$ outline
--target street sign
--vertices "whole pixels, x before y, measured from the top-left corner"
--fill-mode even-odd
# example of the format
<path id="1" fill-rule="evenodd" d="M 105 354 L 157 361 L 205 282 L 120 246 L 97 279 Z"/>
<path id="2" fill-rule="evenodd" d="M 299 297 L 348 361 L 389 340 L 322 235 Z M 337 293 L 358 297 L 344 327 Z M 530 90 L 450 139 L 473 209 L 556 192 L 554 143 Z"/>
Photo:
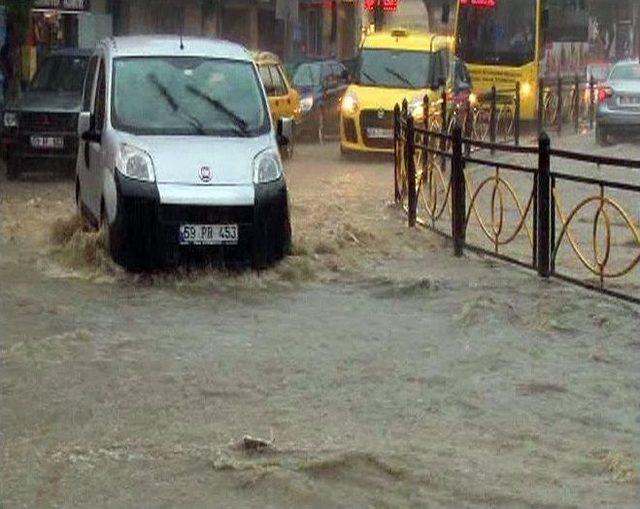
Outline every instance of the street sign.
<path id="1" fill-rule="evenodd" d="M 33 8 L 37 10 L 55 10 L 77 12 L 86 12 L 90 10 L 90 0 L 34 0 Z"/>

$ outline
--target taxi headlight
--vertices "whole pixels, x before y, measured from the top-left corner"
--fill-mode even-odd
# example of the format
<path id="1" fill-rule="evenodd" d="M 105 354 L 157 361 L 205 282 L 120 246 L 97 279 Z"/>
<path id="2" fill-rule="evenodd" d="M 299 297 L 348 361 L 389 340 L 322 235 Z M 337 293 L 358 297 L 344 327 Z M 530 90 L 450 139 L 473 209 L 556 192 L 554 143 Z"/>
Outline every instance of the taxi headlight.
<path id="1" fill-rule="evenodd" d="M 351 115 L 355 113 L 358 109 L 358 102 L 357 97 L 353 94 L 348 94 L 343 97 L 342 103 L 342 111 L 347 114 Z"/>
<path id="2" fill-rule="evenodd" d="M 408 106 L 408 113 L 412 115 L 416 119 L 423 118 L 424 114 L 424 98 L 420 97 L 416 97 L 410 102 Z"/>
<path id="3" fill-rule="evenodd" d="M 522 84 L 521 89 L 521 94 L 524 98 L 525 97 L 529 96 L 532 92 L 532 87 L 531 83 L 527 82 L 526 82 Z"/>
<path id="4" fill-rule="evenodd" d="M 5 112 L 3 118 L 3 123 L 4 127 L 10 128 L 14 128 L 18 127 L 18 114 L 14 112 Z"/>
<path id="5" fill-rule="evenodd" d="M 155 170 L 153 162 L 149 154 L 143 150 L 128 144 L 121 144 L 118 156 L 117 169 L 125 176 L 137 180 L 151 182 L 155 182 Z"/>
<path id="6" fill-rule="evenodd" d="M 255 156 L 253 163 L 253 179 L 255 184 L 267 183 L 278 180 L 282 177 L 283 173 L 282 163 L 278 152 L 272 149 L 268 149 Z"/>

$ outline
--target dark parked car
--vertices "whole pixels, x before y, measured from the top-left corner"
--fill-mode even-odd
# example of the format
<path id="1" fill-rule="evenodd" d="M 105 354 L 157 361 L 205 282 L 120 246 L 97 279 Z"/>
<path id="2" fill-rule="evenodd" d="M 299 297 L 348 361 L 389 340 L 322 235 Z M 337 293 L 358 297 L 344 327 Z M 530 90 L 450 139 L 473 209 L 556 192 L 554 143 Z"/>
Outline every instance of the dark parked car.
<path id="1" fill-rule="evenodd" d="M 75 169 L 78 145 L 77 136 L 77 117 L 81 109 L 83 86 L 90 55 L 88 51 L 74 49 L 54 51 L 43 59 L 35 76 L 27 89 L 18 100 L 7 104 L 2 116 L 2 143 L 7 155 L 7 178 L 12 179 L 16 178 L 24 171 L 54 168 Z"/>
<path id="2" fill-rule="evenodd" d="M 340 62 L 333 60 L 322 60 L 300 64 L 297 68 L 293 78 L 293 85 L 298 91 L 300 95 L 300 102 L 301 114 L 296 124 L 296 137 L 311 138 L 322 142 L 327 134 L 334 135 L 339 135 L 340 102 L 349 82 L 349 75 L 347 70 Z"/>

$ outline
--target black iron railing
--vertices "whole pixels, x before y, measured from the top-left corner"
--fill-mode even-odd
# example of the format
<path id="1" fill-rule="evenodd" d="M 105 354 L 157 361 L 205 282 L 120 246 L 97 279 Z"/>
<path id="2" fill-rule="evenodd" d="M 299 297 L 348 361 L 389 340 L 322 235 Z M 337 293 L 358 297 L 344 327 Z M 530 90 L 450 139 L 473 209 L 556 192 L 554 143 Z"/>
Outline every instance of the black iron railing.
<path id="1" fill-rule="evenodd" d="M 481 141 L 463 136 L 465 128 L 457 122 L 451 133 L 427 129 L 428 123 L 419 127 L 405 106 L 397 106 L 394 115 L 394 167 L 395 199 L 407 212 L 409 226 L 421 225 L 452 239 L 456 256 L 461 256 L 466 249 L 484 253 L 537 271 L 541 277 L 555 277 L 636 303 L 640 303 L 640 186 L 628 179 L 617 181 L 585 176 L 576 165 L 633 169 L 631 174 L 639 177 L 640 161 L 600 157 L 552 149 L 548 135 L 541 133 L 537 146 L 518 146 Z"/>
<path id="2" fill-rule="evenodd" d="M 541 133 L 545 130 L 554 129 L 561 134 L 565 124 L 578 132 L 582 129 L 593 129 L 595 121 L 599 88 L 593 77 L 587 80 L 577 75 L 573 77 L 558 77 L 554 79 L 541 79 L 538 84 L 538 107 L 537 120 L 538 132 Z"/>

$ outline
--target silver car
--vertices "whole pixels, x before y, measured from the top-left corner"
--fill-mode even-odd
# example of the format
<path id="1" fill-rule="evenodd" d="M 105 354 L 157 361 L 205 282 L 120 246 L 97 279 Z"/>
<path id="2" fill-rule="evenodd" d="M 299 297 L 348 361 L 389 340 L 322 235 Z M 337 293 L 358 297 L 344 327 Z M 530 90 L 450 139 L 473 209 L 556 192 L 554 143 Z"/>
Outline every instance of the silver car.
<path id="1" fill-rule="evenodd" d="M 608 144 L 613 136 L 640 135 L 640 63 L 636 61 L 623 61 L 616 64 L 609 75 L 607 82 L 598 90 L 598 100 L 599 104 L 597 112 L 596 137 L 597 143 L 602 146 Z"/>

